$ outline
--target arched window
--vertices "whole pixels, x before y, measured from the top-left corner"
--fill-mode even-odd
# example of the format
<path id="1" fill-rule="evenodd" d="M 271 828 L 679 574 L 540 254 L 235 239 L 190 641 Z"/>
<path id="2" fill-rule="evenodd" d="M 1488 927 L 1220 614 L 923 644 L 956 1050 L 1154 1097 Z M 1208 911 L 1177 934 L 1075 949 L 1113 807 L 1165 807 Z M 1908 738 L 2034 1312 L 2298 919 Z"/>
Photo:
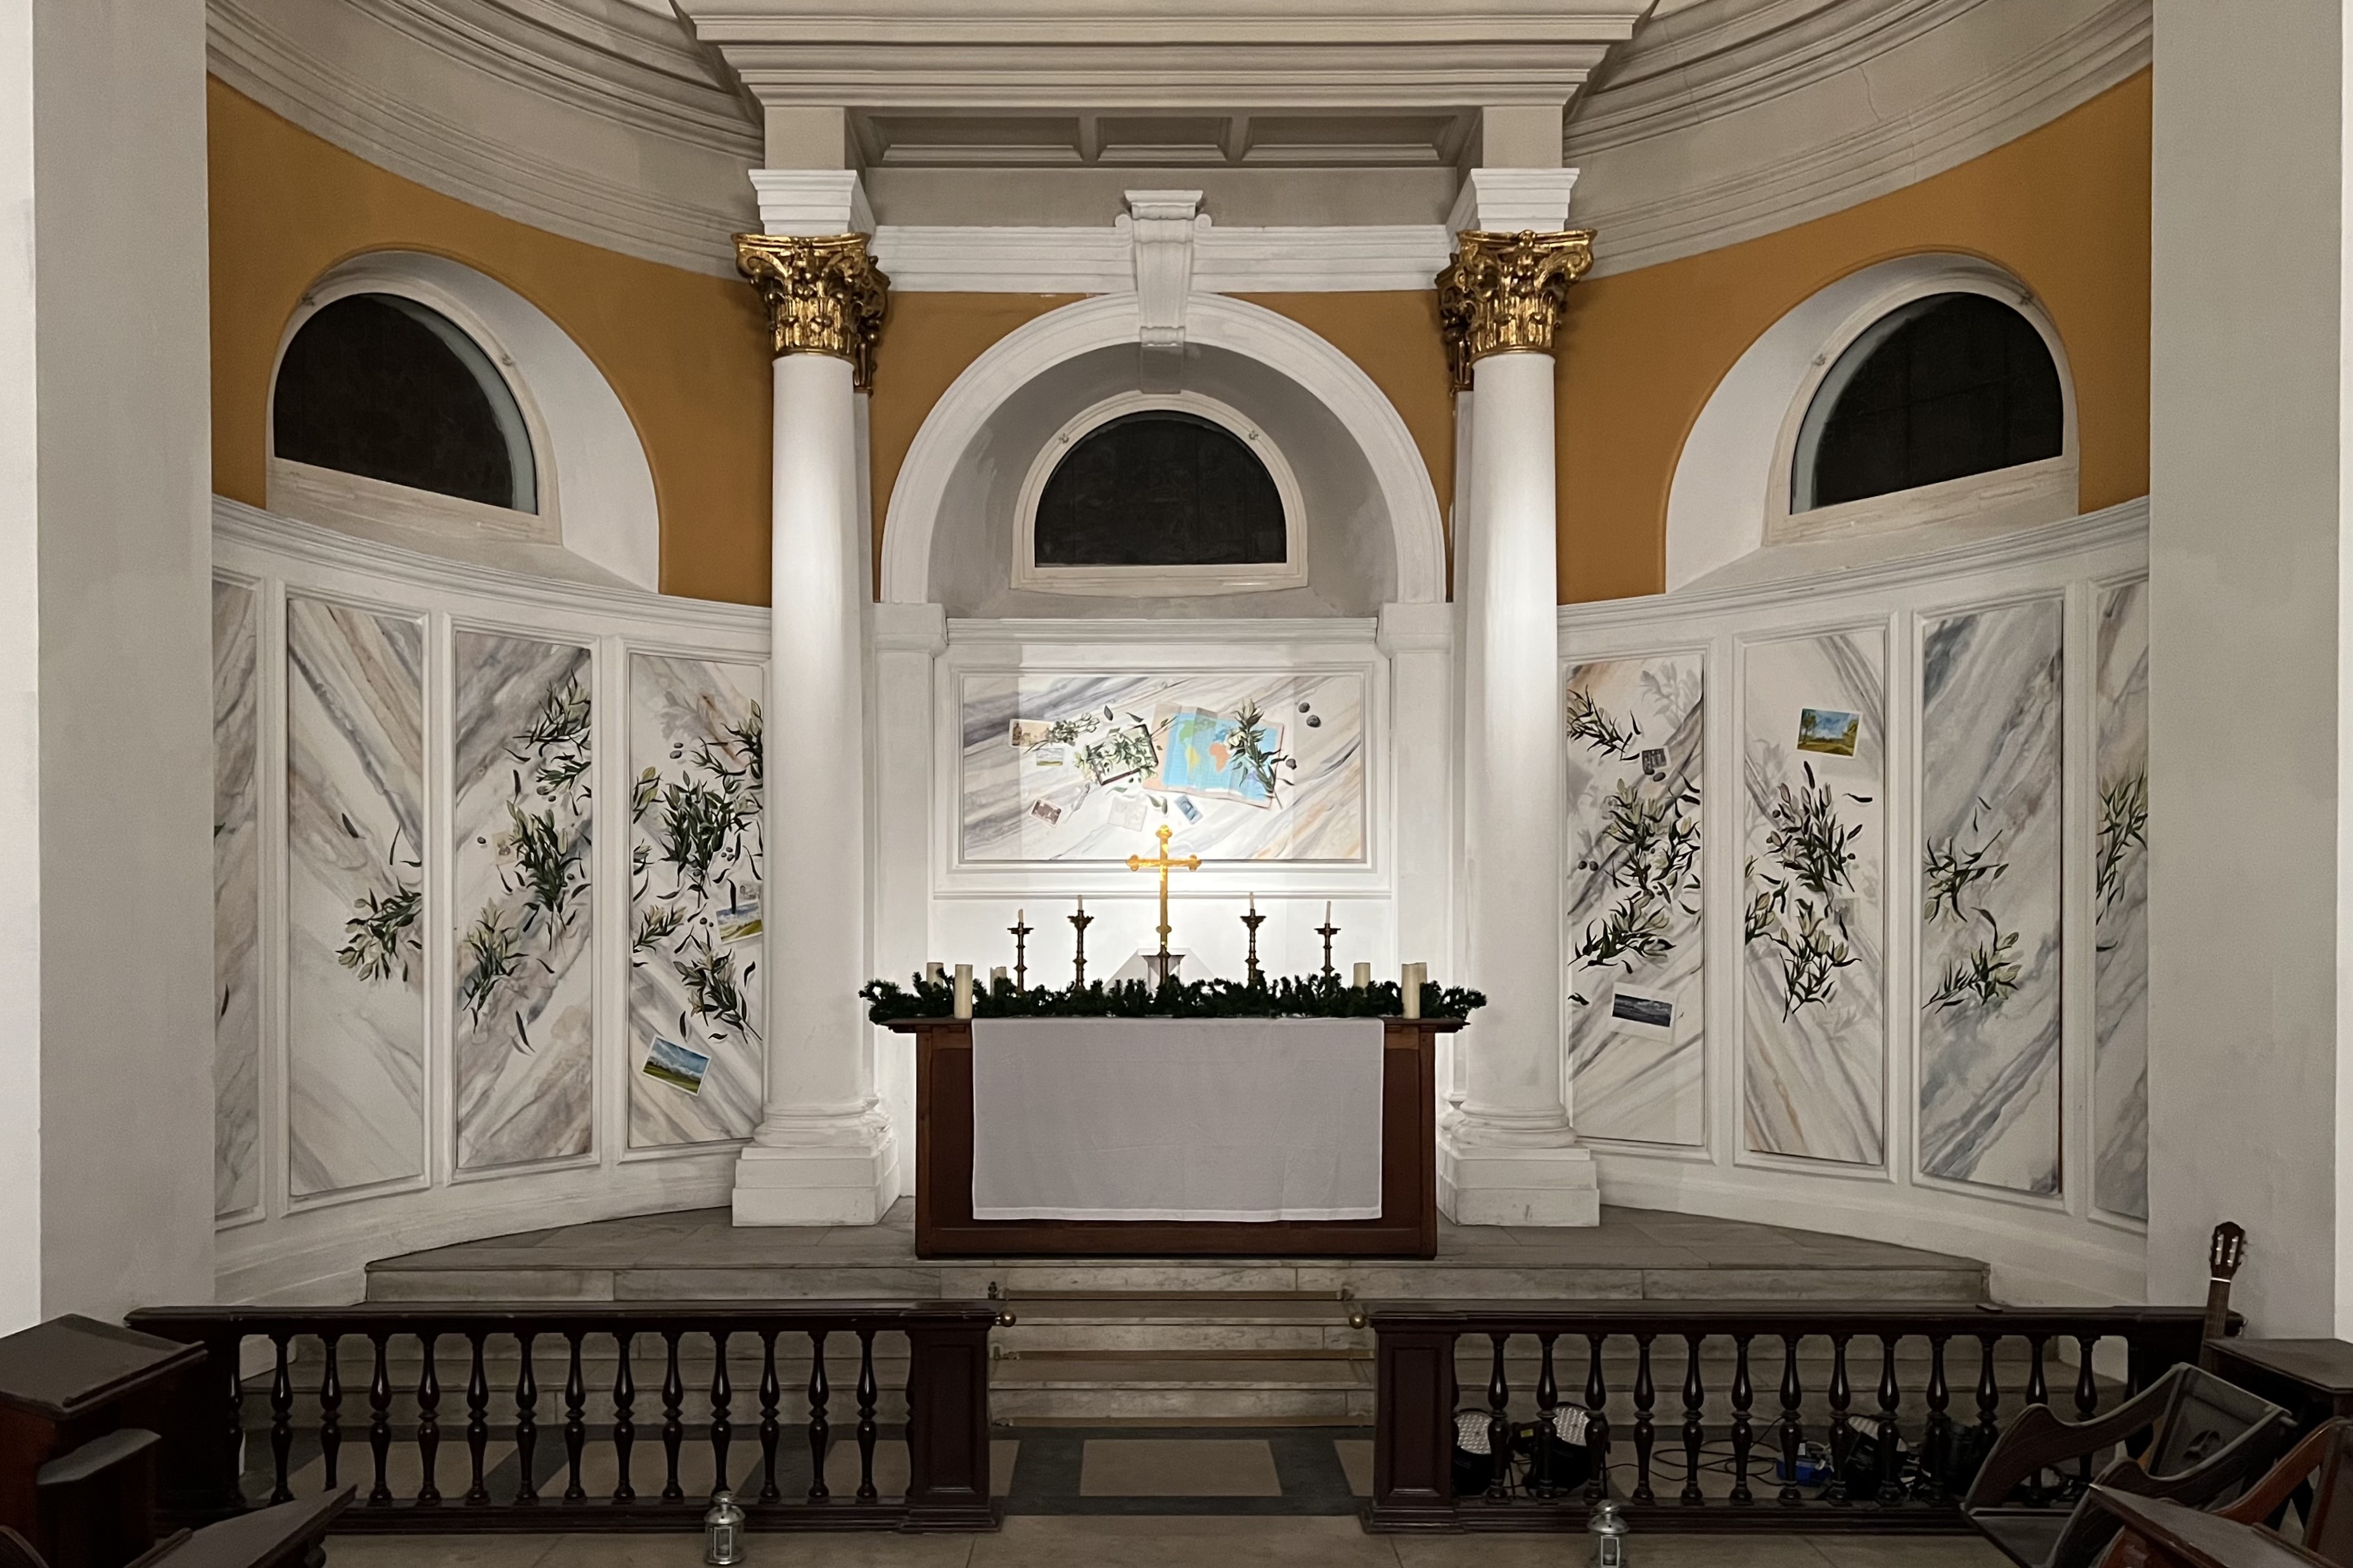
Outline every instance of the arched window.
<path id="1" fill-rule="evenodd" d="M 1306 581 L 1297 487 L 1283 458 L 1255 424 L 1219 402 L 1193 393 L 1159 396 L 1138 394 L 1111 399 L 1071 420 L 1040 452 L 1024 489 L 1012 576 L 1014 585 L 1060 592 L 1147 595 L 1251 591 L 1297 585 Z"/>
<path id="2" fill-rule="evenodd" d="M 449 318 L 413 300 L 388 293 L 349 294 L 322 306 L 297 329 L 281 359 L 273 405 L 274 454 L 283 459 L 522 513 L 539 511 L 537 468 L 529 427 L 514 393 L 482 348 Z"/>
<path id="3" fill-rule="evenodd" d="M 1797 514 L 2060 458 L 2064 450 L 2064 400 L 2059 371 L 2040 331 L 2015 308 L 1979 292 L 1944 292 L 1913 300 L 1877 320 L 1844 350 L 1817 389 L 1800 427 L 1791 468 L 1790 513 Z"/>

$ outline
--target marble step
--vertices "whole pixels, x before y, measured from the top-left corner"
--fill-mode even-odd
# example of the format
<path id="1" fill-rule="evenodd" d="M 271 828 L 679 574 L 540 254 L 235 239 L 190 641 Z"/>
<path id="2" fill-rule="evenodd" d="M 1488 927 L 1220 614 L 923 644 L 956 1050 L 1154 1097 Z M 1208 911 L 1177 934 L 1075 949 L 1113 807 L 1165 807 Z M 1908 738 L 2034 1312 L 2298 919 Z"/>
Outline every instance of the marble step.
<path id="1" fill-rule="evenodd" d="M 1092 1425 L 1361 1425 L 1372 1419 L 1374 1394 L 1371 1362 L 1361 1358 L 1092 1356 L 1048 1353 L 997 1362 L 992 1369 L 990 1400 L 993 1420 L 1016 1426 L 1060 1423 Z"/>

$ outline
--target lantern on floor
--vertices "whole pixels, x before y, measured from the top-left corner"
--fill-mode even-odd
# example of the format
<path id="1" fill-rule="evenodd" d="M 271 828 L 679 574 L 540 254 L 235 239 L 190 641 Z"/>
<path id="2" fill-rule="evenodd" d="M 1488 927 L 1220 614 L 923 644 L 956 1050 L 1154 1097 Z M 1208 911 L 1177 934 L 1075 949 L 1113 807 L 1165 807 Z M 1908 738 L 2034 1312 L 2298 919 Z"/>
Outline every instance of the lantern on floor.
<path id="1" fill-rule="evenodd" d="M 721 1489 L 712 1494 L 712 1503 L 704 1517 L 706 1535 L 706 1563 L 723 1566 L 744 1563 L 743 1536 L 745 1515 L 730 1490 Z"/>
<path id="2" fill-rule="evenodd" d="M 1596 1568 L 1624 1568 L 1628 1562 L 1626 1543 L 1630 1530 L 1615 1501 L 1604 1500 L 1597 1504 L 1588 1521 L 1588 1531 L 1594 1539 L 1592 1562 Z"/>

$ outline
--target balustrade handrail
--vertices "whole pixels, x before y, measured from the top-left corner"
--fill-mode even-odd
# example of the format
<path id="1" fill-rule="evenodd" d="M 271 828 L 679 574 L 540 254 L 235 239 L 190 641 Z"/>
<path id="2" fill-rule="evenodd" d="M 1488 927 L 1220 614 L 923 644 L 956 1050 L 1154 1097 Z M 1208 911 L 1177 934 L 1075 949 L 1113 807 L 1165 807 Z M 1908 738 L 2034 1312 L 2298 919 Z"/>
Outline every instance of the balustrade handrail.
<path id="1" fill-rule="evenodd" d="M 417 1531 L 681 1528 L 698 1523 L 712 1489 L 724 1485 L 764 1527 L 990 1530 L 1001 1512 L 990 1500 L 987 1334 L 1004 1320 L 999 1305 L 946 1301 L 392 1301 L 341 1306 L 183 1306 L 141 1309 L 125 1321 L 145 1332 L 207 1346 L 207 1360 L 184 1378 L 164 1422 L 158 1497 L 172 1523 L 199 1522 L 292 1497 L 298 1454 L 310 1463 L 304 1486 L 357 1479 L 361 1495 L 338 1529 Z M 876 1335 L 904 1336 L 907 1361 L 904 1494 L 885 1496 L 877 1485 L 882 1389 L 877 1376 Z M 272 1347 L 260 1479 L 248 1479 L 248 1440 L 243 1347 L 258 1337 Z M 856 1490 L 839 1498 L 828 1488 L 828 1457 L 854 1448 Z M 316 1380 L 298 1396 L 296 1341 L 322 1341 Z M 807 1435 L 807 1473 L 794 1477 L 785 1438 L 789 1426 Z M 808 1363 L 805 1394 L 778 1375 L 780 1352 Z M 681 1350 L 697 1364 L 708 1359 L 710 1385 L 688 1389 Z M 836 1402 L 828 1354 L 856 1382 Z M 398 1360 L 405 1385 L 393 1384 L 394 1342 L 414 1342 Z M 807 1399 L 807 1418 L 786 1411 Z"/>
<path id="2" fill-rule="evenodd" d="M 2123 1343 L 2126 1394 L 2146 1386 L 2170 1365 L 2197 1359 L 2204 1325 L 2200 1309 L 2156 1306 L 2024 1307 L 1903 1301 L 1655 1300 L 1391 1302 L 1365 1310 L 1375 1341 L 1377 1392 L 1373 1494 L 1365 1516 L 1372 1529 L 1577 1530 L 1601 1497 L 1618 1499 L 1634 1521 L 1690 1530 L 1963 1529 L 1958 1498 L 2000 1426 L 2006 1393 L 2031 1405 L 2051 1403 L 2046 1352 L 2059 1345 L 2073 1352 L 2073 1416 L 2086 1419 L 2118 1394 L 2096 1374 L 2104 1341 Z M 2087 1460 L 2081 1473 L 2041 1481 L 2029 1504 L 2070 1507 L 2092 1476 Z M 1456 1367 L 1465 1340 L 1482 1341 L 1491 1367 L 1485 1389 L 1461 1387 Z M 1924 1384 L 1906 1392 L 1898 1349 L 1907 1341 L 1923 1348 L 1928 1366 Z M 1539 1371 L 1514 1391 L 1507 1355 L 1516 1340 L 1539 1357 Z M 2025 1384 L 2005 1389 L 1999 1347 L 2022 1342 Z M 1475 1496 L 1456 1495 L 1457 1460 L 1480 1487 Z M 1975 1366 L 1947 1366 L 1951 1351 Z M 1563 1348 L 1582 1368 L 1559 1365 Z"/>

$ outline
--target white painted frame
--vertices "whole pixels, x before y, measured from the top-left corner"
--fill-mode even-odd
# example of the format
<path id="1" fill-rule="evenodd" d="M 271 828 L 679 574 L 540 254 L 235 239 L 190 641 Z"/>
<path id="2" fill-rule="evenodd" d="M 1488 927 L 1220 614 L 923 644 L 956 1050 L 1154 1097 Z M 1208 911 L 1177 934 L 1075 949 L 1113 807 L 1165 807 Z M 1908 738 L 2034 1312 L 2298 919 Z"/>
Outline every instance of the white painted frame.
<path id="1" fill-rule="evenodd" d="M 1196 292 L 1187 303 L 1187 342 L 1236 353 L 1281 371 L 1324 406 L 1352 436 L 1371 468 L 1389 519 L 1395 548 L 1396 603 L 1439 603 L 1446 601 L 1446 550 L 1442 519 L 1430 473 L 1402 417 L 1369 376 L 1329 341 L 1279 314 L 1246 301 Z M 1137 296 L 1128 291 L 1075 302 L 1030 321 L 993 344 L 958 376 L 926 417 L 908 451 L 885 511 L 880 598 L 885 603 L 915 604 L 933 602 L 932 553 L 940 510 L 964 456 L 991 415 L 1022 387 L 1060 363 L 1101 348 L 1136 344 L 1142 326 Z"/>
<path id="2" fill-rule="evenodd" d="M 1762 549 L 1957 521 L 1985 531 L 2058 521 L 2077 513 L 2079 456 L 2076 395 L 2071 366 L 2054 322 L 2029 288 L 2008 273 L 1975 257 L 1934 253 L 1895 258 L 1860 270 L 1824 288 L 1783 315 L 1746 350 L 1715 388 L 1685 438 L 1671 484 L 1667 524 L 1667 589 L 1671 593 Z M 1975 292 L 2013 307 L 2035 327 L 2052 356 L 2063 396 L 2061 457 L 1792 515 L 1790 508 L 1792 469 L 1800 429 L 1816 394 L 1845 350 L 1890 311 L 1926 295 Z"/>
<path id="3" fill-rule="evenodd" d="M 628 1042 L 629 834 L 624 803 L 630 797 L 628 668 L 637 651 L 766 667 L 771 645 L 766 610 L 526 576 L 412 552 L 215 499 L 215 574 L 259 594 L 257 782 L 259 923 L 259 1205 L 216 1222 L 221 1300 L 356 1300 L 368 1259 L 477 1237 L 629 1214 L 724 1204 L 731 1189 L 738 1142 L 628 1149 L 628 1095 L 635 1066 Z M 422 621 L 426 628 L 425 1088 L 421 1107 L 424 1173 L 417 1178 L 292 1200 L 288 1181 L 285 599 L 291 591 Z M 453 637 L 459 628 L 588 647 L 595 684 L 594 785 L 601 805 L 594 858 L 592 1152 L 586 1155 L 458 1172 L 455 1166 L 453 858 Z"/>
<path id="4" fill-rule="evenodd" d="M 1561 608 L 1561 666 L 1705 645 L 1704 914 L 1705 1026 L 1702 1073 L 1705 1150 L 1593 1139 L 1606 1202 L 1813 1228 L 1985 1258 L 1997 1297 L 2004 1300 L 2139 1300 L 2146 1287 L 2146 1226 L 2094 1205 L 2094 1029 L 2089 867 L 2096 820 L 2094 669 L 2098 591 L 2146 574 L 2147 502 L 2139 500 L 2055 525 L 1977 539 L 1790 581 L 1746 583 Z M 1958 611 L 2052 597 L 2064 601 L 2063 715 L 2061 1192 L 2056 1200 L 1917 1174 L 1917 826 L 1920 631 L 1925 621 Z M 1873 625 L 1887 637 L 1883 928 L 1885 947 L 1884 1165 L 1851 1166 L 1747 1152 L 1744 1124 L 1746 1050 L 1740 907 L 1746 805 L 1742 779 L 1746 645 Z"/>
<path id="5" fill-rule="evenodd" d="M 660 557 L 659 502 L 641 440 L 618 396 L 583 349 L 537 306 L 501 282 L 448 258 L 412 252 L 370 252 L 339 265 L 312 284 L 285 327 L 272 362 L 264 433 L 269 443 L 267 500 L 273 513 L 341 529 L 385 524 L 419 536 L 558 547 L 627 584 L 652 592 L 659 587 Z M 336 300 L 364 293 L 391 294 L 417 301 L 448 318 L 480 347 L 501 375 L 523 416 L 534 462 L 538 511 L 527 514 L 280 458 L 274 445 L 276 393 L 286 349 L 313 314 Z"/>
<path id="6" fill-rule="evenodd" d="M 1256 423 L 1225 403 L 1196 391 L 1167 394 L 1130 392 L 1099 402 L 1069 420 L 1036 454 L 1018 493 L 1010 581 L 1014 588 L 1061 594 L 1135 597 L 1272 591 L 1306 585 L 1308 579 L 1303 500 L 1293 468 L 1273 439 Z M 1149 411 L 1191 414 L 1232 434 L 1256 455 L 1275 485 L 1283 516 L 1284 560 L 1280 563 L 1171 565 L 1042 565 L 1034 558 L 1037 510 L 1052 475 L 1085 437 L 1119 418 Z"/>

